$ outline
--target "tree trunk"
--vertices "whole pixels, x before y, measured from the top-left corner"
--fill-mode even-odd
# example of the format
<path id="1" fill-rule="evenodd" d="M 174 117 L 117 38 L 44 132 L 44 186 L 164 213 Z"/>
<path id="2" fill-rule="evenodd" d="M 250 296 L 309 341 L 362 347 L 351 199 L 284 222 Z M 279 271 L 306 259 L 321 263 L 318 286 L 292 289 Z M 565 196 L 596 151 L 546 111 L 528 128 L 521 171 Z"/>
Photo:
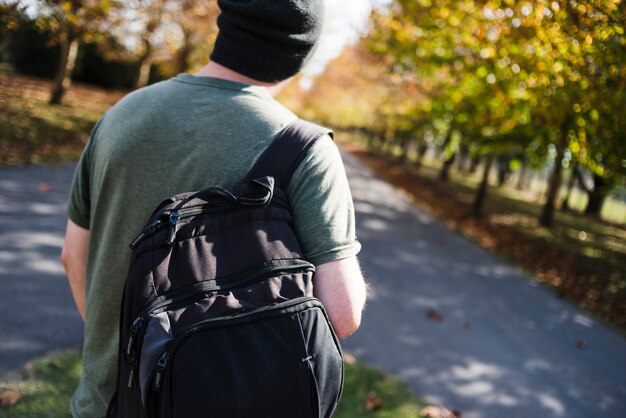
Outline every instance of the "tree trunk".
<path id="1" fill-rule="evenodd" d="M 439 180 L 445 182 L 447 182 L 449 178 L 449 174 L 450 168 L 453 164 L 455 160 L 457 154 L 455 151 L 449 158 L 445 160 L 442 166 L 441 170 L 439 174 Z"/>
<path id="2" fill-rule="evenodd" d="M 559 140 L 556 146 L 556 153 L 553 172 L 550 177 L 548 188 L 546 195 L 546 201 L 543 207 L 539 220 L 541 226 L 549 228 L 553 225 L 556 202 L 561 185 L 562 175 L 562 161 L 565 150 L 567 146 L 568 123 L 564 123 L 561 131 Z"/>
<path id="3" fill-rule="evenodd" d="M 136 81 L 135 88 L 140 88 L 148 85 L 149 81 L 150 73 L 153 61 L 152 52 L 152 44 L 149 37 L 145 37 L 143 40 L 144 51 L 140 57 L 139 62 L 139 73 Z M 147 34 L 151 36 L 151 33 Z"/>
<path id="4" fill-rule="evenodd" d="M 139 72 L 135 86 L 136 89 L 147 86 L 149 82 L 150 73 L 152 64 L 152 60 L 148 57 L 142 57 L 139 62 Z"/>
<path id="5" fill-rule="evenodd" d="M 503 158 L 498 161 L 498 187 L 502 187 L 507 180 L 510 173 L 510 169 L 509 162 L 508 158 Z"/>
<path id="6" fill-rule="evenodd" d="M 481 217 L 485 198 L 487 193 L 488 186 L 489 180 L 489 176 L 494 159 L 494 154 L 489 154 L 485 163 L 485 165 L 481 183 L 477 191 L 473 205 L 472 212 L 473 216 L 477 217 Z"/>
<path id="7" fill-rule="evenodd" d="M 400 153 L 397 159 L 400 164 L 404 164 L 408 159 L 408 155 L 410 146 L 410 141 L 407 139 L 401 139 L 403 140 L 399 141 Z"/>
<path id="8" fill-rule="evenodd" d="M 422 140 L 418 146 L 417 153 L 416 167 L 418 170 L 421 166 L 423 161 L 424 156 L 428 149 L 428 145 L 426 141 Z"/>
<path id="9" fill-rule="evenodd" d="M 392 154 L 393 146 L 393 139 L 390 138 L 389 133 L 385 133 L 383 137 L 382 144 L 380 149 L 382 154 L 384 155 L 388 155 Z"/>
<path id="10" fill-rule="evenodd" d="M 472 157 L 470 162 L 469 171 L 470 174 L 474 174 L 476 171 L 480 162 L 480 157 L 476 156 L 474 157 Z"/>
<path id="11" fill-rule="evenodd" d="M 453 130 L 451 126 L 448 130 L 439 150 L 439 158 L 443 158 L 444 155 L 446 150 L 452 139 Z"/>
<path id="12" fill-rule="evenodd" d="M 466 163 L 468 156 L 468 147 L 462 143 L 459 147 L 458 151 L 457 162 L 457 170 L 464 173 L 466 172 L 465 167 L 466 167 Z"/>
<path id="13" fill-rule="evenodd" d="M 178 73 L 183 73 L 187 71 L 189 67 L 189 57 L 193 49 L 191 37 L 193 36 L 193 32 L 187 28 L 183 28 L 183 45 L 179 50 L 177 54 L 177 69 Z"/>
<path id="14" fill-rule="evenodd" d="M 386 140 L 385 137 L 384 133 L 380 132 L 375 136 L 377 137 L 375 141 L 374 142 L 374 150 L 377 154 L 382 155 L 384 154 L 384 149 Z"/>
<path id="15" fill-rule="evenodd" d="M 584 212 L 585 215 L 599 217 L 603 204 L 607 196 L 604 178 L 595 174 L 593 176 L 594 182 L 594 186 L 592 191 L 588 191 L 588 203 L 586 208 Z"/>
<path id="16" fill-rule="evenodd" d="M 564 211 L 569 211 L 570 209 L 569 204 L 569 200 L 571 196 L 572 191 L 576 182 L 576 172 L 575 172 L 577 169 L 576 165 L 576 161 L 572 165 L 572 169 L 567 188 L 566 196 L 563 201 L 561 206 L 561 210 Z"/>
<path id="17" fill-rule="evenodd" d="M 527 165 L 526 159 L 523 159 L 521 165 L 519 176 L 515 187 L 519 190 L 526 190 L 527 188 L 527 182 L 526 180 L 528 164 Z"/>
<path id="18" fill-rule="evenodd" d="M 374 150 L 376 147 L 376 143 L 375 138 L 376 140 L 376 135 L 374 132 L 370 132 L 367 137 L 366 143 L 369 150 Z"/>
<path id="19" fill-rule="evenodd" d="M 75 66 L 79 43 L 78 39 L 68 31 L 61 37 L 60 44 L 60 60 L 49 102 L 51 104 L 61 104 L 64 96 L 67 90 L 71 85 L 71 77 Z"/>
<path id="20" fill-rule="evenodd" d="M 439 174 L 439 180 L 445 182 L 449 179 L 449 170 L 451 166 L 454 162 L 456 156 L 456 152 L 453 152 L 448 158 L 444 160 L 442 167 Z M 447 132 L 441 147 L 440 155 L 439 153 L 440 158 L 445 156 L 446 150 L 452 139 L 453 130 L 451 126 Z"/>

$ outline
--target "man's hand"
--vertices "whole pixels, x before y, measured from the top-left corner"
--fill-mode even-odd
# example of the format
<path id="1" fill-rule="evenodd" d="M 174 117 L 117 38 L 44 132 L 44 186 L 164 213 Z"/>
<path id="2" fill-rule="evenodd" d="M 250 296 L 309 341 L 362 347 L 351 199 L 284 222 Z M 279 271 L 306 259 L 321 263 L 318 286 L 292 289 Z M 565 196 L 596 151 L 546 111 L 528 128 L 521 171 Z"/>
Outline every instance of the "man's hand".
<path id="1" fill-rule="evenodd" d="M 341 339 L 345 338 L 354 332 L 359 327 L 361 319 L 361 313 L 364 307 L 366 299 L 366 286 L 356 257 L 349 257 L 316 266 L 316 272 L 314 278 L 314 294 L 324 305 L 336 334 Z"/>
<path id="2" fill-rule="evenodd" d="M 90 238 L 90 234 L 89 230 L 83 229 L 70 220 L 68 220 L 64 245 L 61 254 L 61 260 L 64 266 L 69 283 L 76 306 L 84 322 L 85 319 L 85 280 L 87 256 Z"/>

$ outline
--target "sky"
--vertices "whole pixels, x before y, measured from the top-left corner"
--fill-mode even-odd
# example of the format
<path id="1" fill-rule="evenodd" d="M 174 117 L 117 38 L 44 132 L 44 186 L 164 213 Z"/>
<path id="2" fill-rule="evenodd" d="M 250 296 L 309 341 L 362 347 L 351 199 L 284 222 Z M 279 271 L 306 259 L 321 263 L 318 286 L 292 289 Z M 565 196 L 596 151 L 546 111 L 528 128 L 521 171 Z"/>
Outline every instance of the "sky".
<path id="1" fill-rule="evenodd" d="M 345 47 L 358 40 L 366 30 L 368 18 L 373 8 L 384 8 L 392 0 L 325 0 L 326 11 L 325 22 L 321 39 L 313 56 L 303 72 L 304 77 L 300 80 L 300 84 L 303 89 L 308 89 L 312 86 L 314 78 L 324 71 L 325 66 L 340 54 Z"/>
<path id="2" fill-rule="evenodd" d="M 338 56 L 345 46 L 356 41 L 365 29 L 366 23 L 372 8 L 371 0 L 325 0 L 326 11 L 325 22 L 321 38 L 316 51 L 304 71 L 305 79 L 313 77 L 322 72 L 328 62 Z"/>

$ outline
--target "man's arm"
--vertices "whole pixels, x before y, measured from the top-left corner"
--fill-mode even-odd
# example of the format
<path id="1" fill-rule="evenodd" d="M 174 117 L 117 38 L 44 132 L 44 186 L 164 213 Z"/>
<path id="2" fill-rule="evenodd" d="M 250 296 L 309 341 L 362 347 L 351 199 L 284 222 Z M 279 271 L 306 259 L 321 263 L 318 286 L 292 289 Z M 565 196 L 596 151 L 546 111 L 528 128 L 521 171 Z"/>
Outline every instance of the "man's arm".
<path id="1" fill-rule="evenodd" d="M 64 245 L 61 254 L 61 260 L 64 266 L 74 300 L 81 317 L 85 320 L 85 281 L 87 254 L 90 240 L 90 231 L 80 227 L 70 220 L 68 220 Z"/>
<path id="2" fill-rule="evenodd" d="M 314 296 L 321 300 L 325 307 L 332 325 L 338 337 L 342 339 L 350 335 L 359 327 L 361 319 L 361 313 L 364 307 L 366 299 L 366 286 L 356 256 L 330 262 L 316 266 L 316 272 L 314 278 Z"/>

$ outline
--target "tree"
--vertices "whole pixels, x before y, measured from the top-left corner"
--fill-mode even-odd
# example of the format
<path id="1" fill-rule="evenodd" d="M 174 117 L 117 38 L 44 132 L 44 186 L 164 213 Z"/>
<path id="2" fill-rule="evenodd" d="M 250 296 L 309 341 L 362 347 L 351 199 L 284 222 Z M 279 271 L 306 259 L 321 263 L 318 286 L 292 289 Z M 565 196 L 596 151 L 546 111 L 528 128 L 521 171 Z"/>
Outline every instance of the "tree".
<path id="1" fill-rule="evenodd" d="M 551 150 L 552 169 L 547 196 L 540 219 L 542 225 L 548 227 L 552 225 L 566 155 L 572 155 L 604 184 L 624 177 L 624 119 L 618 109 L 626 101 L 624 85 L 626 78 L 624 26 L 625 9 L 619 0 L 533 2 L 448 0 L 395 0 L 387 11 L 375 14 L 368 45 L 373 52 L 390 58 L 390 72 L 403 75 L 413 74 L 436 88 L 431 88 L 432 116 L 456 132 L 464 148 L 472 150 L 475 155 L 488 155 L 492 150 L 494 137 L 498 142 L 498 154 L 531 152 L 523 161 L 545 155 L 542 150 Z M 443 137 L 446 160 L 450 162 L 458 145 L 449 131 Z M 599 187 L 597 193 L 604 196 L 611 187 Z M 441 174 L 445 177 L 451 164 L 444 163 Z M 596 211 L 598 204 L 591 204 L 589 211 Z"/>
<path id="2" fill-rule="evenodd" d="M 0 3 L 0 34 L 4 35 L 8 31 L 15 30 L 19 26 L 20 20 L 20 14 L 23 13 L 21 4 L 18 0 Z"/>
<path id="3" fill-rule="evenodd" d="M 80 41 L 93 42 L 102 41 L 105 37 L 101 29 L 111 8 L 118 5 L 117 0 L 38 0 L 39 12 L 39 24 L 53 34 L 53 39 L 60 47 L 60 58 L 50 98 L 50 104 L 60 104 L 66 91 L 71 86 L 71 76 L 75 66 Z"/>
<path id="4" fill-rule="evenodd" d="M 217 32 L 217 26 L 216 21 L 219 10 L 216 2 L 208 2 L 200 0 L 132 0 L 126 3 L 120 19 L 134 21 L 135 30 L 130 34 L 121 31 L 117 36 L 121 38 L 130 35 L 136 45 L 135 54 L 139 64 L 139 73 L 137 79 L 137 87 L 141 87 L 147 84 L 152 65 L 157 63 L 165 76 L 170 76 L 187 71 L 191 68 L 204 64 L 208 61 Z"/>
<path id="5" fill-rule="evenodd" d="M 616 185 L 619 171 L 624 175 L 621 159 L 626 155 L 622 132 L 624 127 L 618 104 L 626 101 L 625 81 L 626 73 L 626 40 L 624 33 L 626 19 L 623 6 L 617 1 L 575 1 L 552 2 L 550 9 L 544 9 L 554 22 L 544 41 L 545 46 L 558 52 L 558 57 L 548 61 L 555 82 L 550 87 L 558 101 L 550 100 L 552 105 L 562 109 L 560 132 L 555 143 L 556 158 L 547 201 L 541 216 L 541 225 L 551 226 L 550 212 L 560 185 L 556 179 L 562 170 L 561 158 L 568 149 L 581 165 L 594 173 L 598 187 L 588 191 L 590 199 L 587 213 L 599 214 L 602 201 L 610 189 Z M 613 183 L 608 187 L 603 187 L 607 181 Z"/>
<path id="6" fill-rule="evenodd" d="M 12 1 L 14 2 L 0 3 L 0 61 L 8 61 L 8 40 L 11 32 L 16 31 L 20 25 L 20 16 L 23 12 L 18 1 Z"/>
<path id="7" fill-rule="evenodd" d="M 137 40 L 138 46 L 136 54 L 138 58 L 138 72 L 135 85 L 136 89 L 147 85 L 149 81 L 150 71 L 159 47 L 155 36 L 163 23 L 163 17 L 166 11 L 165 6 L 166 0 L 132 0 L 126 2 L 124 8 L 119 10 L 119 21 L 123 24 L 125 20 L 130 20 L 138 26 L 138 32 L 133 34 Z M 117 35 L 119 37 L 129 36 L 128 29 Z"/>
<path id="8" fill-rule="evenodd" d="M 421 93 L 431 99 L 429 116 L 435 126 L 444 126 L 439 138 L 444 162 L 439 176 L 445 180 L 459 149 L 465 149 L 474 159 L 486 154 L 491 161 L 494 153 L 499 155 L 524 148 L 531 139 L 526 135 L 515 135 L 511 133 L 523 131 L 530 121 L 529 95 L 516 78 L 516 70 L 511 68 L 509 27 L 497 21 L 490 11 L 483 10 L 482 6 L 471 1 L 410 1 L 400 0 L 393 3 L 389 11 L 375 16 L 375 22 L 368 43 L 373 51 L 384 56 L 391 56 L 391 70 L 402 74 L 411 73 L 417 78 L 425 81 L 419 86 L 427 86 Z M 477 207 L 481 207 L 486 191 L 486 180 L 477 194 Z"/>

